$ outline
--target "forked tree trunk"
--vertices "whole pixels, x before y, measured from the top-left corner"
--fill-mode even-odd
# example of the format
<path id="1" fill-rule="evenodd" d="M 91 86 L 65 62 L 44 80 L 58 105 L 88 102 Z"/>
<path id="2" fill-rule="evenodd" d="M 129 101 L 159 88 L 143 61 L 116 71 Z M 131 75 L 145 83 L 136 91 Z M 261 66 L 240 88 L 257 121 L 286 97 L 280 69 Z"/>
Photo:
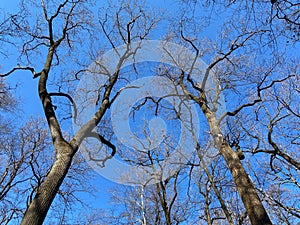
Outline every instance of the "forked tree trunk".
<path id="1" fill-rule="evenodd" d="M 21 225 L 40 225 L 42 224 L 53 201 L 71 165 L 72 159 L 77 149 L 75 149 L 64 139 L 58 122 L 54 111 L 51 99 L 47 91 L 47 83 L 48 75 L 50 70 L 53 57 L 55 50 L 59 43 L 55 43 L 49 49 L 44 68 L 40 75 L 38 86 L 38 90 L 39 96 L 41 101 L 51 134 L 53 142 L 53 145 L 56 151 L 56 159 L 52 166 L 50 171 L 41 186 L 38 190 L 33 200 L 28 207 L 24 215 L 22 220 Z"/>

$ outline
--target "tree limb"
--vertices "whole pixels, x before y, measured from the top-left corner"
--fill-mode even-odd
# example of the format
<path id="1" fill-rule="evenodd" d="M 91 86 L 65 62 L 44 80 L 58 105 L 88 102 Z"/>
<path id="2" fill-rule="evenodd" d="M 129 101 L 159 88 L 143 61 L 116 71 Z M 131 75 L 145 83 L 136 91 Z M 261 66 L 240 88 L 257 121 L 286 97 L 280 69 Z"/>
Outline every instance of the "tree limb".
<path id="1" fill-rule="evenodd" d="M 77 117 L 77 108 L 75 103 L 73 99 L 69 94 L 60 92 L 55 93 L 51 92 L 53 93 L 49 93 L 50 98 L 52 96 L 62 96 L 68 98 L 68 100 L 72 103 L 74 111 L 74 121 L 76 121 Z"/>
<path id="2" fill-rule="evenodd" d="M 33 78 L 38 78 L 36 77 L 40 76 L 41 73 L 36 73 L 33 67 L 25 67 L 17 66 L 19 67 L 15 67 L 8 72 L 4 74 L 0 74 L 0 77 L 6 77 L 10 75 L 16 71 L 19 70 L 28 70 L 33 74 Z"/>

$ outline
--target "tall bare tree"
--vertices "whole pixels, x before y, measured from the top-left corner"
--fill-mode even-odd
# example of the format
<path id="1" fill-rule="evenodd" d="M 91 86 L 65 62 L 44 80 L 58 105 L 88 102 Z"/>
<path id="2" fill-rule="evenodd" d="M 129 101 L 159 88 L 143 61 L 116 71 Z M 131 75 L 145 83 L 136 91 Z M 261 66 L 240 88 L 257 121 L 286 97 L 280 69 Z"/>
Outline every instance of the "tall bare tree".
<path id="1" fill-rule="evenodd" d="M 25 39 L 23 45 L 22 54 L 27 62 L 27 66 L 17 66 L 6 73 L 1 75 L 3 77 L 7 76 L 18 70 L 26 70 L 32 73 L 34 78 L 39 79 L 38 86 L 38 93 L 47 120 L 56 154 L 54 162 L 42 183 L 28 207 L 25 213 L 21 224 L 42 224 L 51 205 L 58 191 L 70 168 L 75 154 L 84 138 L 90 134 L 93 129 L 97 126 L 112 103 L 113 96 L 111 96 L 113 87 L 118 79 L 120 67 L 125 59 L 134 51 L 129 49 L 124 53 L 113 74 L 108 74 L 104 69 L 103 71 L 109 78 L 109 82 L 105 86 L 98 110 L 69 140 L 64 134 L 61 126 L 55 112 L 55 107 L 52 100 L 53 96 L 61 96 L 66 97 L 73 103 L 72 97 L 65 93 L 54 93 L 48 91 L 48 84 L 52 71 L 55 71 L 55 67 L 62 61 L 60 48 L 70 51 L 75 48 L 74 45 L 78 42 L 83 39 L 82 35 L 91 35 L 93 14 L 88 8 L 92 4 L 85 0 L 73 1 L 66 0 L 61 2 L 54 1 L 28 2 L 22 1 L 22 15 L 15 17 L 11 17 L 11 21 L 20 35 L 20 39 Z M 138 11 L 136 15 L 128 14 L 128 21 L 121 20 L 117 27 L 120 32 L 121 38 L 125 35 L 126 39 L 120 39 L 122 44 L 127 44 L 136 39 L 143 39 L 150 31 L 152 23 L 135 33 L 132 29 L 139 17 L 144 18 L 142 11 Z M 31 63 L 33 59 L 32 56 L 40 53 L 45 58 L 42 62 L 42 66 Z M 36 7 L 39 11 L 36 18 L 32 19 L 29 18 L 31 11 L 29 7 Z M 120 9 L 120 14 L 123 9 L 126 13 L 126 3 Z M 105 23 L 103 21 L 102 26 L 103 31 L 106 32 Z M 106 144 L 109 142 L 102 137 L 103 143 Z M 39 72 L 37 68 L 42 68 Z M 34 23 L 30 22 L 35 19 Z"/>

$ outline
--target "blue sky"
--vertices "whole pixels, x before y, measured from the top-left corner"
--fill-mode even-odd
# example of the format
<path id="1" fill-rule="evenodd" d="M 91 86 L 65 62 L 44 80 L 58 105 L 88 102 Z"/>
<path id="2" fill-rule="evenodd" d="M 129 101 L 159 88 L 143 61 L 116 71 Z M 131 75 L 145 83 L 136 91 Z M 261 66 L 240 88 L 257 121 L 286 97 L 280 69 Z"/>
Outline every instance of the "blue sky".
<path id="1" fill-rule="evenodd" d="M 38 97 L 37 90 L 37 85 L 38 79 L 32 79 L 32 74 L 27 71 L 18 71 L 11 75 L 7 79 L 12 88 L 13 87 L 17 86 L 14 92 L 20 101 L 20 105 L 19 107 L 21 111 L 20 116 L 20 120 L 24 119 L 25 122 L 29 117 L 44 117 L 43 111 Z M 100 175 L 96 173 L 96 179 L 90 182 L 100 189 L 96 194 L 96 198 L 83 194 L 82 196 L 90 205 L 94 205 L 95 207 L 106 208 L 107 206 L 114 207 L 114 206 L 109 204 L 109 190 L 115 187 L 119 187 L 119 185 L 104 178 Z M 16 66 L 17 62 L 17 52 L 10 52 L 13 54 L 6 57 L 0 56 L 1 61 L 0 62 L 0 72 L 8 71 L 12 68 Z M 0 3 L 0 8 L 4 9 L 11 13 L 15 13 L 17 9 L 17 1 L 2 0 Z M 151 6 L 158 8 L 166 8 L 168 12 L 173 12 L 172 8 L 176 5 L 170 2 L 173 1 L 151 1 Z M 210 36 L 214 37 L 217 36 L 218 29 L 207 29 L 203 31 L 203 36 Z M 156 32 L 155 37 L 159 38 L 163 38 L 161 32 Z M 217 24 L 223 21 L 218 21 L 215 18 L 214 22 Z M 164 29 L 164 25 L 169 25 L 164 23 L 161 27 L 162 31 Z M 140 115 L 136 117 L 140 119 Z M 42 64 L 44 59 L 41 59 Z M 233 100 L 232 103 L 236 103 Z M 175 11 L 179 9 L 173 10 Z"/>
<path id="2" fill-rule="evenodd" d="M 16 88 L 14 91 L 15 94 L 20 103 L 20 108 L 22 111 L 22 116 L 25 120 L 32 116 L 43 116 L 42 108 L 37 93 L 37 85 L 38 79 L 32 79 L 32 74 L 28 71 L 17 71 L 11 76 L 7 77 L 8 82 L 12 88 Z M 9 51 L 10 55 L 6 56 L 0 55 L 1 62 L 0 63 L 0 68 L 2 73 L 6 72 L 10 70 L 17 65 L 17 58 L 19 53 L 16 50 L 15 52 Z M 8 14 L 13 14 L 17 13 L 18 9 L 18 1 L 0 0 L 0 9 L 2 9 Z M 20 48 L 22 46 L 17 46 Z"/>

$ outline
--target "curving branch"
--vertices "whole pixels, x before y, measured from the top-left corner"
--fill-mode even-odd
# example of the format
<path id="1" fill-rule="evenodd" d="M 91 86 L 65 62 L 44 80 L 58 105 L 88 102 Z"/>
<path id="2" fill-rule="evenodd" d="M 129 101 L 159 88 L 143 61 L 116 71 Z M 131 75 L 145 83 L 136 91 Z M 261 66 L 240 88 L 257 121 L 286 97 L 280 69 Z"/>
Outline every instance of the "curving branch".
<path id="1" fill-rule="evenodd" d="M 55 93 L 51 92 L 53 93 L 49 93 L 50 98 L 52 96 L 60 96 L 68 98 L 68 100 L 72 103 L 74 111 L 74 121 L 76 121 L 77 117 L 77 108 L 75 103 L 73 99 L 69 94 L 60 92 Z"/>
<path id="2" fill-rule="evenodd" d="M 283 116 L 278 119 L 277 118 L 274 122 L 273 119 L 268 126 L 268 140 L 269 144 L 273 147 L 274 151 L 272 151 L 272 153 L 274 156 L 274 158 L 277 154 L 279 156 L 299 170 L 300 170 L 300 162 L 297 161 L 293 158 L 287 154 L 281 151 L 277 144 L 274 141 L 272 137 L 273 132 L 273 128 L 276 123 L 280 120 L 283 119 L 289 115 L 285 115 L 287 116 Z"/>
<path id="3" fill-rule="evenodd" d="M 249 40 L 255 35 L 262 32 L 266 32 L 268 30 L 260 30 L 252 32 L 247 32 L 240 35 L 233 41 L 228 52 L 226 53 L 221 53 L 222 56 L 221 57 L 217 57 L 216 60 L 209 65 L 206 70 L 205 73 L 202 83 L 201 88 L 203 90 L 205 90 L 206 83 L 211 70 L 220 62 L 226 59 L 228 60 L 228 58 L 233 52 L 241 47 L 243 47 L 248 40 Z M 240 39 L 247 35 L 248 35 L 244 40 L 240 41 Z"/>
<path id="4" fill-rule="evenodd" d="M 275 98 L 290 112 L 295 116 L 299 118 L 300 118 L 300 113 L 294 112 L 296 111 L 292 109 L 289 103 L 288 103 L 284 100 L 282 100 L 278 97 Z"/>
<path id="5" fill-rule="evenodd" d="M 100 160 L 102 164 L 101 167 L 103 167 L 105 166 L 105 162 L 110 159 L 113 158 L 116 153 L 116 146 L 113 144 L 103 136 L 95 132 L 91 132 L 87 134 L 86 134 L 85 138 L 86 138 L 90 137 L 95 138 L 100 140 L 102 144 L 104 144 L 112 150 L 111 154 L 103 159 L 97 159 L 92 156 L 90 152 L 88 152 L 89 156 L 90 159 L 99 162 Z"/>
<path id="6" fill-rule="evenodd" d="M 266 87 L 261 88 L 262 83 L 263 83 L 267 76 L 265 76 L 263 80 L 259 86 L 258 87 L 258 92 L 259 90 L 258 94 L 259 93 L 264 90 L 270 88 L 276 83 L 280 83 L 292 77 L 294 77 L 297 75 L 291 74 L 286 77 L 282 79 L 274 80 L 272 81 L 270 85 L 264 86 Z"/>
<path id="7" fill-rule="evenodd" d="M 296 75 L 292 74 L 282 79 L 274 80 L 268 85 L 263 87 L 261 87 L 263 83 L 267 77 L 267 74 L 258 86 L 257 89 L 257 95 L 258 97 L 254 101 L 250 103 L 246 103 L 238 107 L 238 108 L 231 112 L 227 112 L 225 113 L 219 118 L 218 123 L 220 124 L 223 119 L 227 116 L 234 116 L 238 114 L 241 110 L 248 107 L 253 106 L 257 103 L 261 102 L 262 101 L 261 97 L 261 93 L 262 91 L 270 88 L 277 83 L 280 83 L 290 78 L 295 76 Z"/>
<path id="8" fill-rule="evenodd" d="M 18 66 L 16 67 L 15 67 L 8 72 L 4 74 L 0 74 L 0 77 L 6 77 L 10 75 L 16 71 L 19 70 L 28 70 L 33 74 L 33 78 L 35 78 L 39 77 L 41 73 L 36 73 L 33 67 L 26 67 Z"/>
<path id="9" fill-rule="evenodd" d="M 235 116 L 237 114 L 243 109 L 247 107 L 253 106 L 257 103 L 262 101 L 262 99 L 261 98 L 257 98 L 259 99 L 256 99 L 252 102 L 250 103 L 246 103 L 240 106 L 235 110 L 231 112 L 227 112 L 223 115 L 220 117 L 219 122 L 219 123 L 223 120 L 225 116 Z"/>

